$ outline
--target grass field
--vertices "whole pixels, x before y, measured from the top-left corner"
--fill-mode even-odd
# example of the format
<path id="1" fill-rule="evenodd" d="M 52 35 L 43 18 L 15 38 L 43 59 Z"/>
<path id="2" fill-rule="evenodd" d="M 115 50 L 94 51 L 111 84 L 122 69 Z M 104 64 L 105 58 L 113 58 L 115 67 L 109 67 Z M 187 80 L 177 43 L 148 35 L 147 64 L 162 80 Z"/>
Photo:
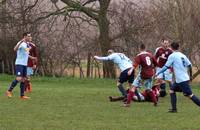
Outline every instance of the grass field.
<path id="1" fill-rule="evenodd" d="M 200 130 L 200 109 L 189 100 L 181 94 L 178 94 L 178 113 L 167 113 L 169 106 L 169 95 L 165 98 L 160 99 L 159 106 L 155 107 L 150 103 L 133 103 L 130 108 L 121 107 L 122 103 L 120 102 L 109 102 L 107 98 L 110 95 L 119 95 L 118 91 L 115 86 L 115 81 L 108 79 L 87 79 L 65 78 L 53 78 L 43 77 L 45 78 L 35 77 L 33 80 L 33 91 L 30 95 L 32 99 L 24 101 L 19 99 L 19 86 L 16 87 L 14 91 L 14 98 L 8 99 L 4 94 L 8 86 L 14 77 L 5 75 L 0 75 L 0 130 Z M 195 94 L 200 96 L 200 85 L 193 85 L 193 91 Z"/>

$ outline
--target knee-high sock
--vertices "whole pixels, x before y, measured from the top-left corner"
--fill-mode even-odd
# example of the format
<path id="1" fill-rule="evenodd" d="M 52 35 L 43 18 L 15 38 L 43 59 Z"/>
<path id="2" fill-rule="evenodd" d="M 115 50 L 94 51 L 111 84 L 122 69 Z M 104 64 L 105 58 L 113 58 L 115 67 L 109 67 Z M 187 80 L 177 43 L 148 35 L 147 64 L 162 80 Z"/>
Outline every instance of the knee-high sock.
<path id="1" fill-rule="evenodd" d="M 15 78 L 15 81 L 14 79 L 8 89 L 8 91 L 10 91 L 11 92 L 17 84 L 18 82 Z"/>
<path id="2" fill-rule="evenodd" d="M 177 100 L 175 91 L 174 93 L 170 93 L 171 101 L 171 105 L 173 110 L 174 110 L 178 109 L 176 107 Z"/>
<path id="3" fill-rule="evenodd" d="M 119 84 L 118 87 L 119 90 L 124 97 L 127 97 L 127 93 L 122 84 Z"/>
<path id="4" fill-rule="evenodd" d="M 134 95 L 134 92 L 130 90 L 129 91 L 127 100 L 127 104 L 130 104 Z"/>
<path id="5" fill-rule="evenodd" d="M 20 86 L 20 96 L 24 96 L 25 87 L 23 86 L 25 86 L 23 81 L 22 83 L 21 81 Z"/>
<path id="6" fill-rule="evenodd" d="M 191 97 L 191 99 L 196 105 L 200 106 L 200 102 L 199 98 L 194 95 Z"/>

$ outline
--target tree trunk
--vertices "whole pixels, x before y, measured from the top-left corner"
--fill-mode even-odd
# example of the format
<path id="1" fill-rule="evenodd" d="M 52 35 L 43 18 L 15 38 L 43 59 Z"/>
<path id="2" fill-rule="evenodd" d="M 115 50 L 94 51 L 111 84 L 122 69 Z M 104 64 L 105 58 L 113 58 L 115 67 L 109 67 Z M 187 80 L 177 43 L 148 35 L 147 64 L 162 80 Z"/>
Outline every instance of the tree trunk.
<path id="1" fill-rule="evenodd" d="M 90 77 L 91 65 L 91 53 L 89 51 L 87 59 L 87 77 L 89 78 Z"/>
<path id="2" fill-rule="evenodd" d="M 108 2 L 103 1 L 100 1 L 100 8 L 98 24 L 100 34 L 99 39 L 100 46 L 102 55 L 105 56 L 107 55 L 107 52 L 110 48 L 111 50 L 111 43 L 109 37 L 109 22 L 107 18 L 107 12 L 108 6 L 110 2 L 106 1 Z M 103 77 L 110 78 L 115 78 L 116 76 L 114 67 L 113 63 L 108 62 L 104 62 L 103 65 Z"/>

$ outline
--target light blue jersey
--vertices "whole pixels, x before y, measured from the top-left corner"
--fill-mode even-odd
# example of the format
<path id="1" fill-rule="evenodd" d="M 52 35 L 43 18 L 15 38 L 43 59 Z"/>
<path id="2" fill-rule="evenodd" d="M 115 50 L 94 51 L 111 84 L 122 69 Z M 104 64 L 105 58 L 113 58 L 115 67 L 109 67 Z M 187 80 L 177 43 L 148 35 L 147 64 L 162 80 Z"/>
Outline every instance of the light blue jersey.
<path id="1" fill-rule="evenodd" d="M 122 72 L 127 69 L 133 67 L 132 62 L 129 58 L 122 53 L 113 53 L 108 56 L 106 57 L 96 57 L 98 60 L 107 61 L 109 60 L 115 62 L 113 63 L 117 64 L 121 71 Z"/>
<path id="2" fill-rule="evenodd" d="M 28 44 L 24 42 L 22 42 L 19 46 L 17 51 L 17 55 L 15 63 L 15 65 L 22 65 L 27 66 L 28 59 L 29 55 L 29 51 Z"/>
<path id="3" fill-rule="evenodd" d="M 190 80 L 190 78 L 188 74 L 188 66 L 192 65 L 191 64 L 191 63 L 187 57 L 182 53 L 177 51 L 174 52 L 169 56 L 167 61 L 165 65 L 165 67 L 173 67 L 173 69 L 175 76 L 176 83 L 179 83 Z"/>

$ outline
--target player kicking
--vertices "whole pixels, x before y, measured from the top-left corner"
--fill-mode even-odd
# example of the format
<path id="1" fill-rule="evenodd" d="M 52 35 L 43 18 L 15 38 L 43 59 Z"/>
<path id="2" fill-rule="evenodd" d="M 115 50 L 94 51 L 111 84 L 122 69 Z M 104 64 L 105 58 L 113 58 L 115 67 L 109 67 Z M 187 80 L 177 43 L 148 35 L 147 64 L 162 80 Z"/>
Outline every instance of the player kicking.
<path id="1" fill-rule="evenodd" d="M 122 99 L 127 98 L 127 93 L 124 87 L 123 88 L 123 83 L 128 81 L 129 85 L 131 86 L 132 82 L 133 84 L 134 76 L 134 71 L 131 71 L 131 73 L 127 73 L 132 69 L 133 65 L 132 67 L 132 61 L 126 56 L 122 53 L 117 53 L 112 50 L 108 50 L 108 56 L 104 57 L 95 56 L 93 57 L 97 60 L 104 61 L 112 61 L 119 67 L 121 71 L 117 84 L 117 86 L 123 97 L 124 98 Z"/>
<path id="2" fill-rule="evenodd" d="M 170 67 L 172 67 L 175 75 L 175 82 L 170 89 L 171 104 L 172 108 L 168 110 L 170 111 L 168 112 L 177 112 L 176 101 L 177 103 L 176 92 L 183 92 L 183 95 L 189 97 L 193 102 L 199 106 L 200 106 L 200 101 L 192 92 L 191 88 L 189 84 L 190 80 L 192 80 L 192 67 L 191 63 L 187 57 L 182 53 L 179 50 L 179 43 L 177 42 L 173 42 L 171 45 L 171 47 L 173 51 L 173 53 L 169 56 L 167 61 L 163 68 L 156 74 L 156 76 L 165 71 Z M 189 77 L 188 73 L 188 69 L 189 69 L 190 75 Z"/>
<path id="3" fill-rule="evenodd" d="M 136 88 L 142 86 L 140 85 L 144 85 L 147 93 L 153 102 L 156 107 L 157 103 L 157 100 L 155 95 L 152 90 L 152 85 L 154 72 L 154 68 L 157 64 L 155 57 L 150 53 L 145 50 L 146 48 L 144 44 L 141 44 L 140 47 L 140 52 L 136 57 L 134 61 L 134 70 L 138 65 L 139 67 L 139 73 L 133 83 L 132 88 L 131 87 L 128 94 L 128 98 L 126 103 L 124 103 L 125 108 L 126 107 L 129 107 L 131 102 L 132 98 L 134 95 Z"/>
<path id="4" fill-rule="evenodd" d="M 167 39 L 162 39 L 161 42 L 161 47 L 159 47 L 156 49 L 155 56 L 156 59 L 158 64 L 156 68 L 156 72 L 159 72 L 161 69 L 165 64 L 166 63 L 169 56 L 172 52 L 171 48 L 169 48 L 169 40 Z M 169 84 L 170 87 L 172 84 L 172 69 L 170 68 L 168 69 L 164 72 L 159 74 L 156 78 L 157 78 L 157 82 L 161 84 L 160 87 L 160 97 L 162 97 L 166 96 L 167 92 L 166 94 L 166 85 L 165 81 L 167 81 Z"/>

